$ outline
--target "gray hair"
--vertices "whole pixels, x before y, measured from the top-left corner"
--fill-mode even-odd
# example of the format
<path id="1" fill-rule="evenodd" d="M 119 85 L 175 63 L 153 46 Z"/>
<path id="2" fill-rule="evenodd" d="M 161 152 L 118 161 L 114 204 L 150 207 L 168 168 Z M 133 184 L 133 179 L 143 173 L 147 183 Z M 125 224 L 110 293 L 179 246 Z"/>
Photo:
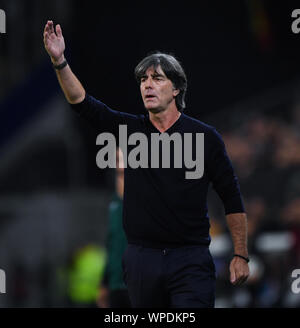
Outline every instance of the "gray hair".
<path id="1" fill-rule="evenodd" d="M 135 71 L 135 76 L 139 84 L 141 81 L 141 79 L 145 74 L 148 68 L 152 67 L 156 70 L 157 67 L 160 66 L 165 75 L 172 81 L 173 85 L 179 92 L 175 99 L 178 110 L 182 112 L 185 107 L 185 98 L 187 87 L 187 80 L 186 75 L 181 65 L 177 59 L 172 55 L 160 52 L 156 52 L 147 56 L 136 66 Z"/>

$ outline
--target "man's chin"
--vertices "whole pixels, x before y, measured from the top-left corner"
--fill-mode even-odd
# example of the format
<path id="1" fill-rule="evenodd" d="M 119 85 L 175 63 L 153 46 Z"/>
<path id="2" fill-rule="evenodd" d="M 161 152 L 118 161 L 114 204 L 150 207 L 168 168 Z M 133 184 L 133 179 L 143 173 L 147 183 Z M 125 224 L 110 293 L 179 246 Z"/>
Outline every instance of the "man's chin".
<path id="1" fill-rule="evenodd" d="M 148 105 L 145 106 L 146 110 L 154 114 L 158 113 L 162 111 L 163 110 L 159 107 Z"/>

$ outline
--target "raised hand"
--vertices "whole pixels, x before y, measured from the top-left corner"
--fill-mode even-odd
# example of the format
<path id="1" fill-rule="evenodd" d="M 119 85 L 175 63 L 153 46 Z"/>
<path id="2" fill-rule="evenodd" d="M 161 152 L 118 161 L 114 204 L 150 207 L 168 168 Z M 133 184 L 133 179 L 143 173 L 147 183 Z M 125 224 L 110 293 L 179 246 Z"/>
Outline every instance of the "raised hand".
<path id="1" fill-rule="evenodd" d="M 68 102 L 72 104 L 79 103 L 83 101 L 86 93 L 84 88 L 78 79 L 72 71 L 70 67 L 66 61 L 64 56 L 65 44 L 64 39 L 60 25 L 58 23 L 55 27 L 55 31 L 54 28 L 53 21 L 47 21 L 45 26 L 43 35 L 44 39 L 44 45 L 46 50 L 49 55 L 54 66 L 57 77 L 60 85 Z M 64 63 L 67 65 L 59 66 Z"/>
<path id="2" fill-rule="evenodd" d="M 47 52 L 51 58 L 52 62 L 58 64 L 60 64 L 64 59 L 64 55 L 65 45 L 64 38 L 62 34 L 62 30 L 59 24 L 55 26 L 55 31 L 54 28 L 53 21 L 47 21 L 46 25 L 45 26 L 43 35 L 44 37 L 44 45 Z"/>

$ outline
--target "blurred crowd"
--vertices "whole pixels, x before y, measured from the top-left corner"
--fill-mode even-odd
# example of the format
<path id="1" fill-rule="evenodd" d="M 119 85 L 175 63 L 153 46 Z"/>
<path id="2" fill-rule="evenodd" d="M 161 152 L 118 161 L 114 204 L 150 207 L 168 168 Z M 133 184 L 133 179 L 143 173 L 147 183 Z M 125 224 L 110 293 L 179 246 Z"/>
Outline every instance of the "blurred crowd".
<path id="1" fill-rule="evenodd" d="M 241 112 L 230 115 L 220 128 L 223 136 L 227 151 L 233 163 L 235 171 L 238 176 L 248 218 L 248 244 L 251 261 L 250 266 L 251 275 L 246 286 L 233 288 L 229 286 L 227 266 L 231 252 L 216 253 L 215 259 L 219 272 L 219 295 L 220 306 L 240 307 L 300 307 L 300 294 L 293 293 L 291 289 L 292 279 L 291 275 L 293 270 L 300 268 L 300 102 L 291 105 L 273 109 L 265 112 L 245 113 Z M 220 236 L 225 236 L 229 234 L 221 215 L 213 211 L 211 232 L 213 239 L 220 240 Z M 212 197 L 211 206 L 215 206 L 216 198 Z"/>

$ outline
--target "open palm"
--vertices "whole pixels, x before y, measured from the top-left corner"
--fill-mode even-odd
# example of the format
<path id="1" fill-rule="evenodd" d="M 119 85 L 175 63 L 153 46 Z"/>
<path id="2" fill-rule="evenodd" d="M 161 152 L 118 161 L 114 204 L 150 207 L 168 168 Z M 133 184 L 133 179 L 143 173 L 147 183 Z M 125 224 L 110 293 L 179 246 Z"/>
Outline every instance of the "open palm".
<path id="1" fill-rule="evenodd" d="M 44 29 L 44 45 L 47 52 L 55 61 L 59 60 L 62 56 L 64 52 L 65 48 L 65 44 L 60 25 L 58 24 L 55 29 L 56 33 L 55 34 L 54 28 L 53 21 L 48 21 Z"/>

